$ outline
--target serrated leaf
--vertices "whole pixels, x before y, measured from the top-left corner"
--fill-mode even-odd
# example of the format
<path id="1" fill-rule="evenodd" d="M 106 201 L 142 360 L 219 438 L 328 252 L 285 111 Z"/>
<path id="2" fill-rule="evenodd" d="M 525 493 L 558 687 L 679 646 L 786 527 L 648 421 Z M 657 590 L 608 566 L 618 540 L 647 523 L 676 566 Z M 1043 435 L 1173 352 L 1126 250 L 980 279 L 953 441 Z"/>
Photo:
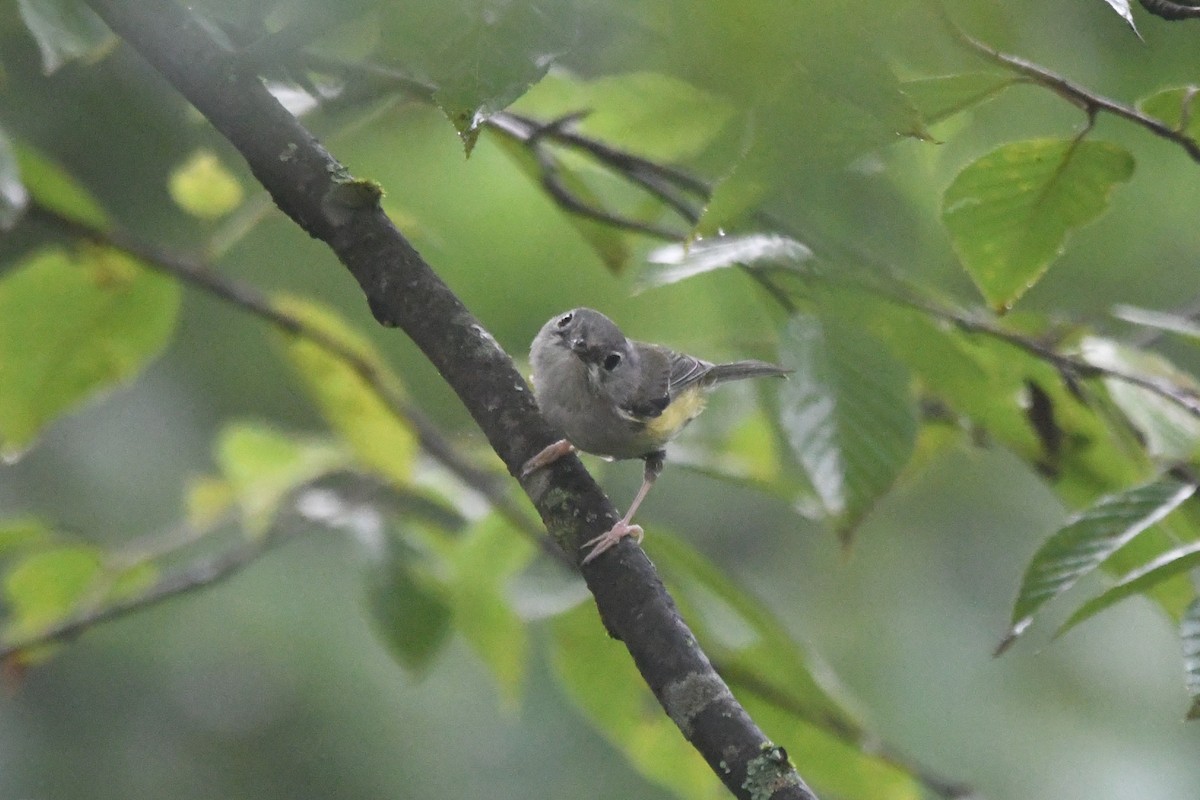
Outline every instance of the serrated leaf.
<path id="1" fill-rule="evenodd" d="M 174 202 L 190 215 L 206 220 L 218 219 L 238 207 L 244 199 L 244 193 L 240 183 L 221 163 L 216 154 L 209 150 L 203 149 L 195 152 L 189 158 L 172 170 L 168 178 L 168 190 Z"/>
<path id="2" fill-rule="evenodd" d="M 50 422 L 88 399 L 124 383 L 141 371 L 166 345 L 175 327 L 181 295 L 177 283 L 148 269 L 118 251 L 91 246 L 72 255 L 59 250 L 42 251 L 26 259 L 0 277 L 0 421 L 0 453 L 12 457 L 28 448 Z"/>
<path id="3" fill-rule="evenodd" d="M 871 329 L 916 376 L 919 395 L 946 413 L 951 424 L 960 425 L 975 439 L 1004 445 L 1044 478 L 1071 509 L 1087 506 L 1103 495 L 1143 481 L 1158 471 L 1122 425 L 1113 427 L 1111 413 L 1101 415 L 1087 384 L 1083 394 L 1048 363 L 997 339 L 970 334 L 906 308 L 871 314 Z M 1037 340 L 1046 326 L 1040 319 L 1019 315 L 1006 321 L 1005 329 Z"/>
<path id="4" fill-rule="evenodd" d="M 379 392 L 395 397 L 403 397 L 403 387 L 399 378 L 379 355 L 370 342 L 331 309 L 298 297 L 280 296 L 275 299 L 276 307 L 290 316 L 299 319 L 366 365 L 379 388 L 366 380 L 359 370 L 340 355 L 313 340 L 297 334 L 285 334 L 281 337 L 288 362 L 298 376 L 328 424 L 345 440 L 361 463 L 396 484 L 405 485 L 411 476 L 412 464 L 417 452 L 416 436 L 407 423 Z"/>
<path id="5" fill-rule="evenodd" d="M 1096 614 L 1133 595 L 1146 592 L 1162 582 L 1200 566 L 1200 541 L 1172 548 L 1144 565 L 1122 576 L 1113 586 L 1084 604 L 1056 631 L 1055 637 L 1060 636 Z"/>
<path id="6" fill-rule="evenodd" d="M 699 239 L 683 244 L 670 244 L 655 249 L 646 257 L 649 265 L 643 272 L 638 286 L 640 290 L 668 285 L 715 270 L 736 266 L 750 267 L 776 265 L 797 269 L 812 258 L 813 253 L 807 246 L 789 237 L 776 234 L 746 234 Z"/>
<path id="7" fill-rule="evenodd" d="M 1013 611 L 1011 628 L 996 652 L 1001 652 L 1028 628 L 1037 612 L 1049 601 L 1067 591 L 1080 579 L 1097 569 L 1112 555 L 1142 532 L 1169 514 L 1195 493 L 1197 484 L 1168 474 L 1145 484 L 1101 498 L 1096 504 L 1074 516 L 1041 546 L 1026 569 Z"/>
<path id="8" fill-rule="evenodd" d="M 225 427 L 218 437 L 215 457 L 241 508 L 247 529 L 256 536 L 265 533 L 273 520 L 281 502 L 293 491 L 313 479 L 346 466 L 347 458 L 339 449 L 327 443 L 290 436 L 265 426 L 248 423 L 237 423 Z"/>
<path id="9" fill-rule="evenodd" d="M 1178 402 L 1119 378 L 1107 376 L 1103 380 L 1112 399 L 1143 437 L 1148 454 L 1165 462 L 1188 461 L 1200 453 L 1200 419 L 1188 408 L 1200 406 L 1200 383 L 1174 366 L 1162 356 L 1098 337 L 1088 337 L 1081 343 L 1080 353 L 1089 364 L 1155 382 L 1184 403 Z"/>
<path id="10" fill-rule="evenodd" d="M 891 486 L 912 455 L 917 429 L 915 409 L 906 368 L 887 352 L 886 346 L 847 320 L 798 314 L 788 323 L 779 351 L 784 364 L 796 370 L 780 389 L 781 423 L 796 456 L 817 493 L 827 518 L 845 536 Z"/>
<path id="11" fill-rule="evenodd" d="M 979 72 L 958 74 L 906 81 L 900 85 L 903 92 L 913 103 L 927 123 L 933 124 L 992 99 L 1016 82 L 1015 77 L 992 73 Z"/>
<path id="12" fill-rule="evenodd" d="M 518 699 L 528 660 L 528 631 L 507 597 L 507 583 L 530 562 L 535 553 L 534 545 L 510 526 L 504 519 L 494 514 L 476 522 L 469 531 L 446 552 L 448 601 L 453 614 L 454 627 L 479 655 L 495 676 L 503 701 L 514 705 Z"/>
<path id="13" fill-rule="evenodd" d="M 462 136 L 469 152 L 479 126 L 489 115 L 505 108 L 545 74 L 557 54 L 566 51 L 578 35 L 577 14 L 574 2 L 547 3 L 534 0 L 467 0 L 456 3 L 389 3 L 381 9 L 384 48 L 378 58 L 416 74 L 434 87 L 434 100 Z"/>
<path id="14" fill-rule="evenodd" d="M 605 635 L 594 606 L 590 603 L 577 606 L 552 620 L 550 658 L 555 676 L 567 695 L 605 739 L 623 754 L 627 760 L 643 777 L 686 800 L 722 796 L 723 787 L 696 751 L 690 746 L 654 699 L 625 648 Z"/>
<path id="15" fill-rule="evenodd" d="M 1196 599 L 1189 607 L 1180 624 L 1180 638 L 1183 655 L 1185 672 L 1185 685 L 1192 699 L 1192 705 L 1185 717 L 1189 720 L 1200 719 L 1200 599 Z"/>
<path id="16" fill-rule="evenodd" d="M 1137 105 L 1143 113 L 1155 117 L 1171 128 L 1186 135 L 1194 140 L 1200 140 L 1200 115 L 1196 100 L 1200 87 L 1189 85 L 1163 89 L 1139 101 Z"/>
<path id="17" fill-rule="evenodd" d="M 97 60 L 116 44 L 116 37 L 96 14 L 81 0 L 17 0 L 23 22 L 35 39 L 41 52 L 44 72 L 49 75 L 70 61 L 77 59 L 88 61 Z"/>
<path id="18" fill-rule="evenodd" d="M 23 142 L 18 142 L 15 147 L 21 179 L 32 200 L 55 213 L 98 230 L 106 230 L 111 226 L 108 216 L 98 202 L 60 166 Z"/>
<path id="19" fill-rule="evenodd" d="M 1128 181 L 1135 165 L 1131 153 L 1113 144 L 1081 140 L 1042 139 L 1007 144 L 976 160 L 961 171 L 943 195 L 942 217 L 962 264 L 989 304 L 1002 314 L 1033 286 L 1061 253 L 1070 232 L 1100 216 L 1107 207 L 1109 195 L 1118 183 Z"/>
<path id="20" fill-rule="evenodd" d="M 588 112 L 571 128 L 587 136 L 661 163 L 677 162 L 700 154 L 733 119 L 733 108 L 727 101 L 671 75 L 649 72 L 638 72 L 605 76 L 592 80 L 585 80 L 560 71 L 551 71 L 514 105 L 514 110 L 546 119 L 557 119 L 569 114 Z"/>
<path id="21" fill-rule="evenodd" d="M 419 673 L 426 669 L 447 639 L 451 628 L 451 610 L 435 581 L 421 572 L 412 555 L 403 551 L 398 544 L 389 540 L 383 554 L 370 565 L 366 590 L 366 602 L 375 629 L 399 663 L 408 670 Z"/>
<path id="22" fill-rule="evenodd" d="M 16 153 L 4 131 L 0 128 L 0 231 L 9 230 L 15 225 L 28 203 L 29 194 L 21 180 L 20 171 Z"/>

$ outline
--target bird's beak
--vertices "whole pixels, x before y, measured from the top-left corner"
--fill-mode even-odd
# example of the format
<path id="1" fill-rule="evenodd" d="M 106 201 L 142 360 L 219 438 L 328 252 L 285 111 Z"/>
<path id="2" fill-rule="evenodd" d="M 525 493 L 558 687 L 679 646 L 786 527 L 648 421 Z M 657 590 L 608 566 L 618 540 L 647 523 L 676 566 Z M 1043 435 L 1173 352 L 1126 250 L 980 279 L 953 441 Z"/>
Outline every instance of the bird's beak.
<path id="1" fill-rule="evenodd" d="M 586 341 L 581 336 L 568 340 L 568 345 L 573 352 L 582 357 L 588 353 L 588 349 Z"/>

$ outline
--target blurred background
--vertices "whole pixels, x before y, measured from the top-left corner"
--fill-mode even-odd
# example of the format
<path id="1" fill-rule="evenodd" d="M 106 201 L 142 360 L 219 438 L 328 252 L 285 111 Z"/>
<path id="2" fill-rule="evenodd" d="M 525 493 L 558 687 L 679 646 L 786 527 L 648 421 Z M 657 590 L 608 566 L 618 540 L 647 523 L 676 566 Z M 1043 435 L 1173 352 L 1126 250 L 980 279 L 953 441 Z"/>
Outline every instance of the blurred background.
<path id="1" fill-rule="evenodd" d="M 668 797 L 634 772 L 559 691 L 537 646 L 519 705 L 504 702 L 476 653 L 455 640 L 421 677 L 405 672 L 380 643 L 363 608 L 365 546 L 346 534 L 316 529 L 267 554 L 231 580 L 89 631 L 0 695 L 0 797 L 21 800 L 391 797 Z M 832 534 L 780 501 L 685 469 L 668 469 L 638 516 L 652 538 L 656 527 L 677 531 L 767 605 L 844 685 L 856 708 L 887 745 L 994 800 L 1079 797 L 1178 800 L 1200 797 L 1200 727 L 1181 721 L 1187 704 L 1176 636 L 1168 621 L 1141 599 L 1130 600 L 1052 643 L 1044 623 L 1001 658 L 992 659 L 1028 558 L 1068 513 L 1034 473 L 1005 451 L 958 444 L 940 450 L 878 506 L 845 552 Z M 309 120 L 324 142 L 352 171 L 386 187 L 385 207 L 452 288 L 519 361 L 542 322 L 556 312 L 585 303 L 613 316 L 631 336 L 660 341 L 703 357 L 771 356 L 780 320 L 753 282 L 731 269 L 636 295 L 637 266 L 615 275 L 487 133 L 468 158 L 446 118 L 420 103 L 393 101 Z M 87 540 L 113 547 L 169 529 L 180 516 L 184 481 L 213 469 L 212 441 L 231 420 L 266 420 L 288 431 L 321 431 L 322 422 L 274 351 L 265 325 L 209 297 L 185 290 L 181 323 L 167 351 L 136 381 L 55 424 L 29 454 L 0 468 L 0 517 L 34 513 Z M 48 77 L 12 3 L 0 6 L 0 123 L 64 164 L 129 231 L 183 249 L 200 248 L 220 227 L 183 214 L 167 195 L 167 174 L 199 147 L 213 151 L 253 197 L 255 184 L 242 163 L 133 52 L 120 46 L 96 65 L 70 64 Z M 935 130 L 940 143 L 904 141 L 847 167 L 805 162 L 804 142 L 796 142 L 797 177 L 777 192 L 770 209 L 811 242 L 863 251 L 940 293 L 973 302 L 973 289 L 955 264 L 937 215 L 941 192 L 965 161 L 1012 137 L 1068 136 L 1083 125 L 1077 110 L 1035 88 L 1019 88 Z M 1178 149 L 1129 126 L 1101 118 L 1099 137 L 1123 143 L 1137 153 L 1136 177 L 1117 192 L 1104 223 L 1086 228 L 1022 306 L 1122 331 L 1105 316 L 1115 302 L 1169 309 L 1200 292 L 1197 167 Z M 964 20 L 980 36 L 1126 102 L 1197 77 L 1196 29 L 1138 16 L 1143 43 L 1100 1 L 962 4 Z M 265 288 L 318 296 L 360 326 L 402 375 L 414 399 L 469 451 L 486 447 L 455 398 L 402 334 L 374 327 L 357 286 L 328 252 L 277 213 L 269 212 L 219 259 L 221 270 Z M 582 13 L 576 51 L 561 59 L 584 75 L 655 67 L 655 28 L 626 3 Z M 899 2 L 884 5 L 878 25 L 893 24 L 897 61 L 914 75 L 960 70 L 963 57 L 947 44 L 920 49 L 923 22 Z M 619 507 L 637 490 L 641 464 L 587 461 Z M 20 230 L 0 242 L 7 254 L 33 245 L 37 233 Z M 737 413 L 740 394 L 683 440 Z M 1179 349 L 1177 361 L 1195 371 L 1192 353 Z"/>

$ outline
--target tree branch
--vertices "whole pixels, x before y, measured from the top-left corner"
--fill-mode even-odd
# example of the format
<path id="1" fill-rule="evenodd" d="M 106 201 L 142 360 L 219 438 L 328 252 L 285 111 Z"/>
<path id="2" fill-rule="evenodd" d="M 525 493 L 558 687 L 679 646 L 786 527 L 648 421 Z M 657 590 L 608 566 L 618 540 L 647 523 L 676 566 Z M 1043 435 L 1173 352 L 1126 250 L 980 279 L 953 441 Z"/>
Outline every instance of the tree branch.
<path id="1" fill-rule="evenodd" d="M 1164 19 L 1175 21 L 1192 18 L 1200 18 L 1200 7 L 1170 0 L 1140 0 L 1142 6 L 1151 13 Z"/>
<path id="2" fill-rule="evenodd" d="M 563 551 L 544 537 L 542 529 L 508 494 L 499 475 L 479 467 L 461 454 L 431 420 L 392 385 L 381 377 L 373 363 L 313 325 L 276 307 L 267 295 L 256 287 L 221 274 L 207 263 L 144 241 L 119 228 L 103 231 L 68 217 L 33 201 L 26 213 L 31 218 L 45 222 L 71 235 L 113 247 L 135 257 L 150 267 L 165 273 L 268 322 L 282 332 L 300 337 L 320 346 L 355 372 L 398 421 L 412 429 L 421 447 L 466 485 L 480 494 L 514 527 L 538 541 L 550 555 L 565 561 Z"/>
<path id="3" fill-rule="evenodd" d="M 556 438 L 538 414 L 530 391 L 511 360 L 387 218 L 378 205 L 379 187 L 354 179 L 230 52 L 214 42 L 209 28 L 173 0 L 87 0 L 92 9 L 197 108 L 241 153 L 281 210 L 311 235 L 325 242 L 358 281 L 378 322 L 403 329 L 449 383 L 514 477 L 525 461 Z M 609 633 L 623 641 L 656 698 L 732 793 L 742 798 L 814 798 L 809 789 L 734 698 L 699 647 L 641 549 L 626 540 L 609 555 L 582 569 Z M 617 513 L 576 458 L 568 457 L 522 481 L 553 537 L 575 554 L 580 543 L 606 530 L 618 519 Z"/>
<path id="4" fill-rule="evenodd" d="M 944 6 L 938 1 L 935 6 L 954 38 L 973 52 L 1037 85 L 1050 90 L 1082 109 L 1091 117 L 1101 112 L 1108 113 L 1139 125 L 1155 135 L 1181 146 L 1192 160 L 1200 163 L 1200 143 L 1180 130 L 1170 127 L 1157 118 L 1145 114 L 1133 107 L 1099 95 L 1039 65 L 1018 56 L 1007 54 L 972 36 L 960 27 L 949 15 Z"/>

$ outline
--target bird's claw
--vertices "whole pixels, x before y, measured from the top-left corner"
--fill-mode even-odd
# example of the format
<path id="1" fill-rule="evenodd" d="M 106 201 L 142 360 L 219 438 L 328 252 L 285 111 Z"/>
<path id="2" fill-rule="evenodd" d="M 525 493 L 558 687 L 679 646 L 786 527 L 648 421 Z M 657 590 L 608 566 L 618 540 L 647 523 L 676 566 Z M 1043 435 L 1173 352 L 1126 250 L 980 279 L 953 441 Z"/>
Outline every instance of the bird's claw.
<path id="1" fill-rule="evenodd" d="M 529 459 L 522 467 L 520 474 L 521 479 L 529 477 L 535 471 L 552 463 L 577 450 L 567 439 L 562 439 L 551 444 Z"/>
<path id="2" fill-rule="evenodd" d="M 580 549 L 591 547 L 590 551 L 584 558 L 581 563 L 588 564 L 600 555 L 613 547 L 622 539 L 628 536 L 633 536 L 636 542 L 640 545 L 644 537 L 644 532 L 641 526 L 619 521 L 609 530 L 604 533 L 585 542 Z"/>

